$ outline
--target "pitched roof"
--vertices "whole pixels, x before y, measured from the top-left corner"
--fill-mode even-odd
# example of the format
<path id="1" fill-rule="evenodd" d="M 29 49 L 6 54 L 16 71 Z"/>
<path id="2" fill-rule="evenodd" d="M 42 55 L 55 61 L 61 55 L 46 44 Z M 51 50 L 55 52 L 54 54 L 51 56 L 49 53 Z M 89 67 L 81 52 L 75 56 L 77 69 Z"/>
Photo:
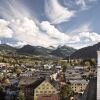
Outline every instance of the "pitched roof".
<path id="1" fill-rule="evenodd" d="M 96 78 L 92 78 L 89 83 L 81 99 L 82 100 L 96 100 L 97 86 L 97 78 L 95 77 Z"/>
<path id="2" fill-rule="evenodd" d="M 25 88 L 33 88 L 34 89 L 42 83 L 45 79 L 44 78 L 40 78 L 36 80 L 36 81 L 29 85 L 25 86 Z"/>

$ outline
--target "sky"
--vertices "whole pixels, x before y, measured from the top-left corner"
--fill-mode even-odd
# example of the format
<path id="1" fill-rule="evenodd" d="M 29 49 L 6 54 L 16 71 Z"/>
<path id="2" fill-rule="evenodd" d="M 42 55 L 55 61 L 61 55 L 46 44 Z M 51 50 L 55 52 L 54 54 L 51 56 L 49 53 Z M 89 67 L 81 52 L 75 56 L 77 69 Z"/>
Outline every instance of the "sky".
<path id="1" fill-rule="evenodd" d="M 92 45 L 97 43 L 100 42 L 100 10 L 100 0 L 0 0 L 0 44 L 6 44 L 17 47 L 21 47 L 28 44 L 30 45 L 47 47 L 52 46 L 56 47 L 60 45 L 65 45 L 70 46 L 77 49 L 82 48 L 86 46 Z"/>

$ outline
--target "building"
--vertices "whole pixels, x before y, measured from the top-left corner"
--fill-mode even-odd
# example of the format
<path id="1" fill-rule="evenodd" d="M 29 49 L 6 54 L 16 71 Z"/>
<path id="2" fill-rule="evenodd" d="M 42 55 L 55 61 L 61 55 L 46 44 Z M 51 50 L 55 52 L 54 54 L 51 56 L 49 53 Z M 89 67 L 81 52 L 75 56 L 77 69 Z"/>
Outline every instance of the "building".
<path id="1" fill-rule="evenodd" d="M 83 80 L 70 80 L 72 90 L 77 93 L 83 92 L 86 88 L 88 83 L 89 83 L 89 81 Z"/>
<path id="2" fill-rule="evenodd" d="M 33 83 L 29 85 L 25 86 L 24 90 L 25 88 L 24 92 L 25 90 L 25 96 L 26 100 L 59 100 L 59 94 L 58 96 L 59 91 L 58 91 L 56 87 L 55 89 L 55 82 L 52 82 L 46 79 L 42 78 L 41 78 L 37 80 Z M 57 84 L 56 86 L 58 87 Z"/>
<path id="3" fill-rule="evenodd" d="M 98 50 L 97 53 L 97 100 L 100 100 L 100 50 Z"/>
<path id="4" fill-rule="evenodd" d="M 57 90 L 48 80 L 44 80 L 40 85 L 35 88 L 34 93 L 34 100 L 59 100 L 58 91 Z"/>
<path id="5" fill-rule="evenodd" d="M 92 77 L 94 78 L 91 78 L 82 96 L 80 99 L 76 99 L 79 100 L 100 100 L 100 99 L 95 99 L 97 98 L 96 93 L 97 95 L 97 77 Z"/>

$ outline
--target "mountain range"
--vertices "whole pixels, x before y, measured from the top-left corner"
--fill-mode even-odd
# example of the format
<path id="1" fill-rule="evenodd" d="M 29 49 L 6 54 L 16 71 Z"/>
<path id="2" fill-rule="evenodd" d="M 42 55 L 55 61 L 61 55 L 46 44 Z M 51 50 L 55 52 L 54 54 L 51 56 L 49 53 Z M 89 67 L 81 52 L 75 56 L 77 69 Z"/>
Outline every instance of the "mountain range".
<path id="1" fill-rule="evenodd" d="M 15 53 L 21 55 L 32 55 L 30 56 L 34 55 L 49 56 L 49 55 L 59 57 L 63 57 L 61 58 L 68 59 L 70 57 L 72 59 L 86 59 L 95 58 L 96 60 L 97 56 L 97 50 L 99 50 L 100 48 L 100 42 L 91 46 L 85 47 L 77 50 L 71 47 L 65 45 L 61 46 L 59 46 L 56 48 L 55 48 L 52 46 L 51 46 L 47 48 L 39 46 L 36 46 L 26 45 L 21 48 L 17 48 L 10 46 L 6 44 L 0 44 L 0 50 L 1 52 L 4 51 L 8 53 L 10 52 L 11 53 Z"/>
<path id="2" fill-rule="evenodd" d="M 12 53 L 10 52 L 22 55 L 39 55 L 46 56 L 53 55 L 51 56 L 61 57 L 65 58 L 65 57 L 70 55 L 71 54 L 77 50 L 71 47 L 65 46 L 66 45 L 62 46 L 57 46 L 59 47 L 55 48 L 52 46 L 51 46 L 47 48 L 39 46 L 36 46 L 26 45 L 21 48 L 17 48 L 10 46 L 6 44 L 0 44 L 0 50 L 1 52 L 4 51 L 8 53 L 10 53 L 8 52 Z"/>

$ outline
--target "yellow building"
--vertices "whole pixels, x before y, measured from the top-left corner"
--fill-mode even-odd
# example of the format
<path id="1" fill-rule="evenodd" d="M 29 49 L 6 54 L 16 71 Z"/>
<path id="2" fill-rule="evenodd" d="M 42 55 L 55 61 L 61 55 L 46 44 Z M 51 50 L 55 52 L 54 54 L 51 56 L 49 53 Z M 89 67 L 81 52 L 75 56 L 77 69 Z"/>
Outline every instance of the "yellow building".
<path id="1" fill-rule="evenodd" d="M 38 79 L 31 84 L 30 85 L 26 85 L 24 88 L 24 92 L 26 100 L 59 100 L 59 94 L 58 96 L 59 90 L 58 92 L 59 87 L 58 83 L 57 83 L 54 81 L 50 81 L 46 79 L 42 78 L 40 78 Z"/>
<path id="2" fill-rule="evenodd" d="M 34 93 L 34 100 L 40 100 L 38 99 L 39 97 L 40 96 L 51 96 L 55 94 L 58 94 L 58 92 L 56 88 L 47 80 L 44 80 L 40 85 L 35 88 Z M 57 100 L 57 99 L 56 98 L 56 100 Z"/>
<path id="3" fill-rule="evenodd" d="M 70 80 L 72 90 L 75 92 L 80 93 L 78 92 L 83 92 L 86 88 L 89 81 L 83 80 Z"/>

